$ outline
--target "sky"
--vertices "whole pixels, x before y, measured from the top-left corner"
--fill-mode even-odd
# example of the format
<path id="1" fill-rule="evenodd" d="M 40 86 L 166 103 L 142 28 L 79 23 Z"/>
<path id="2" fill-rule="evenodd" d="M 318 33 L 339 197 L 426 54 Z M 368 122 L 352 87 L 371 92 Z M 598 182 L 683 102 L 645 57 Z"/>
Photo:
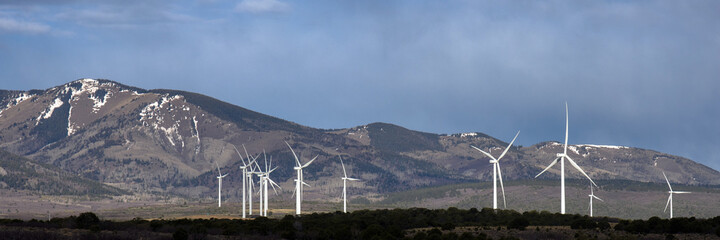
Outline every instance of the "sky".
<path id="1" fill-rule="evenodd" d="M 184 0 L 171 1 L 155 0 L 0 0 L 0 89 L 24 90 L 49 88 L 82 78 L 103 78 L 146 89 L 176 89 L 201 93 L 236 105 L 312 127 L 327 129 L 354 127 L 375 122 L 387 122 L 415 130 L 436 133 L 482 132 L 508 142 L 519 129 L 517 144 L 527 146 L 546 141 L 564 141 L 564 102 L 569 103 L 569 143 L 620 145 L 650 149 L 686 157 L 720 170 L 720 1 L 453 1 L 404 1 Z"/>

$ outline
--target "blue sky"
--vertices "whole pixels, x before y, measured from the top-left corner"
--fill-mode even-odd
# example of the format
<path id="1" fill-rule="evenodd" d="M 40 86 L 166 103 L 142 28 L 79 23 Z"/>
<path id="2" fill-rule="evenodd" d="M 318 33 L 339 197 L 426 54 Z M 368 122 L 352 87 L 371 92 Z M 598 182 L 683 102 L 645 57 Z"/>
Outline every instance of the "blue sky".
<path id="1" fill-rule="evenodd" d="M 412 129 L 436 133 L 483 132 L 506 141 L 521 129 L 517 143 L 525 146 L 548 140 L 563 141 L 564 101 L 570 106 L 570 143 L 612 144 L 646 148 L 683 156 L 720 170 L 720 1 L 360 1 L 208 0 L 180 1 L 0 0 L 0 89 L 44 89 L 80 78 L 104 78 L 147 89 L 164 88 L 198 92 L 247 108 L 317 128 L 345 128 L 375 122 L 389 122 Z"/>

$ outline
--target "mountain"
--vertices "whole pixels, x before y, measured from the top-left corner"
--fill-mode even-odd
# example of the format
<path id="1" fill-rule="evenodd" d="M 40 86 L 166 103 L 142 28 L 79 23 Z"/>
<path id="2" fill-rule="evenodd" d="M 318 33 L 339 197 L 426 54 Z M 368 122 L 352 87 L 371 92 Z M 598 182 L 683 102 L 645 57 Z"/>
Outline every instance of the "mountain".
<path id="1" fill-rule="evenodd" d="M 498 155 L 508 143 L 481 133 L 467 133 L 447 135 L 420 132 L 385 123 L 376 123 L 345 129 L 328 130 L 312 128 L 233 105 L 201 94 L 165 89 L 147 90 L 107 80 L 82 79 L 44 90 L 14 91 L 0 89 L 0 148 L 72 174 L 131 192 L 190 197 L 204 197 L 216 189 L 215 161 L 224 173 L 230 173 L 226 179 L 231 184 L 240 182 L 240 161 L 235 151 L 235 145 L 244 156 L 243 144 L 251 155 L 265 153 L 279 167 L 272 177 L 287 191 L 291 191 L 294 161 L 285 141 L 306 161 L 318 155 L 317 160 L 304 171 L 306 181 L 311 182 L 308 198 L 313 198 L 313 194 L 335 194 L 341 172 L 337 155 L 343 155 L 349 174 L 364 180 L 354 185 L 354 191 L 372 193 L 401 191 L 427 186 L 483 181 L 491 178 L 492 170 L 487 158 L 470 148 L 470 144 Z M 569 155 L 595 179 L 622 179 L 650 182 L 664 182 L 661 171 L 665 171 L 674 183 L 697 185 L 720 185 L 720 172 L 688 159 L 650 150 L 628 147 L 588 145 L 571 145 Z M 544 142 L 528 147 L 513 146 L 501 163 L 504 179 L 531 179 L 548 164 L 562 148 L 558 142 Z M 558 170 L 550 170 L 541 178 L 557 178 Z M 228 195 L 239 197 L 237 189 L 228 187 Z M 572 178 L 581 178 L 577 172 L 571 170 L 566 173 Z"/>
<path id="2" fill-rule="evenodd" d="M 120 189 L 77 176 L 77 175 L 61 170 L 56 167 L 41 163 L 10 153 L 6 151 L 0 150 L 0 189 L 11 188 L 17 190 L 27 190 L 52 195 L 82 195 L 105 196 L 114 196 L 128 193 Z"/>

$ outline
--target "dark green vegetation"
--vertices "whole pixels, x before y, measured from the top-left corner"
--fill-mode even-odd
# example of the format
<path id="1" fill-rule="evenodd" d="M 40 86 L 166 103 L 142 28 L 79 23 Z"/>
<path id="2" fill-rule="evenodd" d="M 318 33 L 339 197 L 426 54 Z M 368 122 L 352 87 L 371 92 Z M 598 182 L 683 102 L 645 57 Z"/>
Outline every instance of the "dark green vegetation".
<path id="1" fill-rule="evenodd" d="M 261 217 L 251 220 L 208 219 L 202 220 L 181 219 L 177 220 L 144 220 L 138 218 L 123 222 L 102 221 L 91 212 L 65 218 L 54 218 L 49 221 L 0 220 L 0 238 L 10 236 L 14 239 L 30 239 L 52 235 L 54 239 L 135 239 L 141 237 L 145 239 L 204 239 L 213 236 L 228 239 L 408 239 L 493 239 L 493 232 L 502 232 L 509 234 L 498 239 L 514 239 L 513 233 L 522 238 L 528 234 L 543 234 L 547 237 L 558 238 L 572 238 L 566 234 L 574 234 L 575 239 L 591 231 L 607 233 L 611 236 L 633 236 L 633 234 L 662 234 L 669 237 L 673 234 L 693 234 L 709 237 L 720 236 L 720 216 L 710 219 L 678 218 L 670 220 L 655 217 L 648 220 L 621 220 L 609 218 L 592 218 L 585 216 L 532 211 L 521 213 L 509 210 L 475 209 L 463 210 L 455 208 L 432 210 L 421 208 L 377 210 L 363 210 L 350 213 L 317 213 L 301 216 L 286 216 L 281 219 L 272 219 Z M 549 233 L 551 229 L 566 229 L 553 233 Z M 546 230 L 540 232 L 540 227 Z"/>
<path id="2" fill-rule="evenodd" d="M 30 190 L 37 191 L 43 194 L 58 195 L 89 195 L 94 196 L 127 194 L 127 192 L 117 188 L 106 185 L 68 173 L 54 166 L 37 162 L 5 151 L 0 149 L 0 186 L 8 187 L 18 190 Z"/>

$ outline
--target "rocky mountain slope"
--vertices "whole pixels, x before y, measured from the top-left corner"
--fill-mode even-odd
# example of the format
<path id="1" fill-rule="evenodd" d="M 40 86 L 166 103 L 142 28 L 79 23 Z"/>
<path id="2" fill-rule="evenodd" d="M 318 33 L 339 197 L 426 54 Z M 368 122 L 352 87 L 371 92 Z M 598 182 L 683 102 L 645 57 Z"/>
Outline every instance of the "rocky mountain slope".
<path id="1" fill-rule="evenodd" d="M 0 151 L 0 189 L 4 189 L 11 188 L 17 190 L 27 190 L 50 195 L 81 195 L 104 196 L 114 196 L 129 193 L 120 189 L 113 187 L 69 173 L 50 165 L 39 163 L 29 159 L 1 150 Z"/>
<path id="2" fill-rule="evenodd" d="M 335 193 L 339 190 L 340 164 L 337 156 L 342 155 L 350 174 L 363 180 L 352 189 L 358 192 L 382 192 L 406 190 L 417 187 L 490 180 L 492 173 L 488 159 L 469 147 L 473 145 L 499 155 L 507 143 L 481 133 L 443 135 L 413 131 L 392 124 L 376 123 L 346 129 L 326 130 L 311 128 L 246 109 L 199 94 L 172 90 L 146 90 L 106 80 L 82 79 L 44 90 L 16 91 L 0 90 L 0 148 L 83 177 L 111 185 L 132 192 L 199 197 L 216 190 L 215 161 L 224 173 L 230 173 L 225 180 L 229 186 L 239 183 L 240 163 L 234 145 L 244 154 L 243 144 L 252 156 L 264 152 L 280 168 L 271 175 L 286 191 L 291 190 L 294 160 L 285 143 L 286 140 L 305 161 L 317 155 L 318 159 L 304 171 L 310 198 L 313 192 Z M 649 150 L 627 147 L 586 145 L 572 145 L 568 154 L 595 179 L 626 179 L 638 181 L 664 182 L 661 170 L 675 183 L 699 185 L 720 185 L 720 172 L 684 158 Z M 502 162 L 503 177 L 507 179 L 531 179 L 547 165 L 562 148 L 557 142 L 544 142 L 532 146 L 512 148 Z M 557 178 L 557 167 L 542 178 Z M 227 187 L 230 196 L 238 196 L 237 188 Z M 579 174 L 571 170 L 568 176 L 579 179 Z"/>

